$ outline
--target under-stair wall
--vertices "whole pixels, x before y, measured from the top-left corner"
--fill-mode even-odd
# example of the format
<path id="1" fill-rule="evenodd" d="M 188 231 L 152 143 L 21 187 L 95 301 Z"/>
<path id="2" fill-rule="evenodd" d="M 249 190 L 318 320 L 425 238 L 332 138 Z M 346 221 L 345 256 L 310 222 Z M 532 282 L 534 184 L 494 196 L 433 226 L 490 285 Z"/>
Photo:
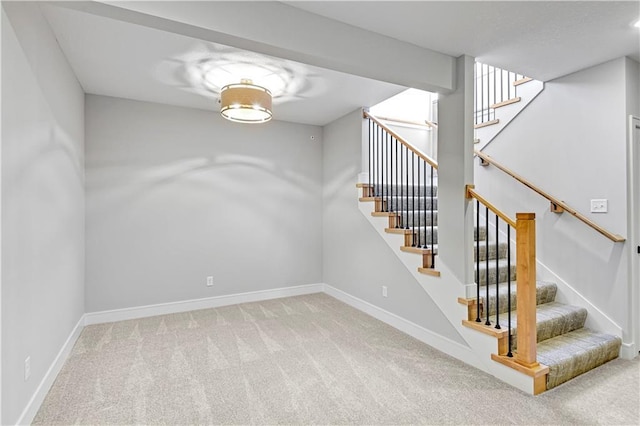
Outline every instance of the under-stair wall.
<path id="1" fill-rule="evenodd" d="M 373 230 L 370 224 L 360 211 L 354 186 L 362 169 L 362 111 L 359 109 L 324 127 L 323 136 L 323 266 L 323 282 L 342 293 L 332 295 L 340 297 L 353 296 L 368 305 L 370 309 L 384 310 L 399 320 L 416 325 L 415 330 L 422 329 L 424 334 L 437 341 L 450 341 L 463 346 L 464 341 L 456 329 L 434 302 L 420 286 L 412 274 L 392 252 L 388 245 Z M 382 286 L 387 286 L 387 297 L 382 296 Z"/>
<path id="2" fill-rule="evenodd" d="M 482 151 L 551 194 L 561 199 L 609 231 L 627 237 L 626 159 L 626 116 L 634 111 L 628 111 L 629 81 L 638 80 L 638 64 L 628 58 L 620 58 L 546 83 L 545 90 Z M 587 307 L 590 311 L 587 326 L 614 333 L 616 326 L 622 331 L 623 341 L 621 356 L 629 358 L 638 354 L 638 348 L 632 337 L 630 279 L 628 273 L 629 243 L 614 243 L 568 214 L 551 213 L 546 200 L 494 167 L 475 164 L 475 186 L 508 214 L 524 210 L 536 212 L 537 222 L 538 278 L 558 282 L 560 301 Z M 608 213 L 590 213 L 590 199 L 607 199 Z M 637 99 L 629 104 L 637 106 Z"/>

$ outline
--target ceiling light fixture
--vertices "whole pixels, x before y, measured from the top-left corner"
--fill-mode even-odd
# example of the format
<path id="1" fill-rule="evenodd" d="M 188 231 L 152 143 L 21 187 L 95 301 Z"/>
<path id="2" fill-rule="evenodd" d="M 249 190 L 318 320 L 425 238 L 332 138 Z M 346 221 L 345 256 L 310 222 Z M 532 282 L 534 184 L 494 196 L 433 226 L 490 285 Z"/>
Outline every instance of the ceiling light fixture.
<path id="1" fill-rule="evenodd" d="M 639 20 L 635 22 L 634 26 L 637 28 L 640 28 L 640 18 Z"/>
<path id="2" fill-rule="evenodd" d="M 270 91 L 263 87 L 255 85 L 248 79 L 242 79 L 240 83 L 226 85 L 221 90 L 221 115 L 225 118 L 231 121 L 243 123 L 263 123 L 269 121 L 272 117 L 272 96 Z"/>

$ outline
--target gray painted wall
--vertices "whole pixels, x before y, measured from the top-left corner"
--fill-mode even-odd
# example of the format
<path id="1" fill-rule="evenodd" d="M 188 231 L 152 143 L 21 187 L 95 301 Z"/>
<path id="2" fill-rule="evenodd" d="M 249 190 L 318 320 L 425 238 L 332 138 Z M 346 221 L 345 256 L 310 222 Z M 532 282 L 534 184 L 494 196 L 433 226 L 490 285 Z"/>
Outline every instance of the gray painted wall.
<path id="1" fill-rule="evenodd" d="M 2 24 L 2 268 L 2 424 L 12 424 L 16 422 L 75 326 L 84 312 L 84 193 L 83 184 L 84 94 L 48 26 L 35 3 L 3 3 Z M 31 378 L 24 381 L 24 361 L 27 356 L 31 356 Z"/>
<path id="2" fill-rule="evenodd" d="M 355 186 L 361 167 L 362 112 L 358 110 L 324 127 L 323 160 L 324 177 L 323 212 L 323 278 L 325 283 L 457 342 L 464 343 L 461 337 L 416 280 L 377 233 L 358 209 L 358 190 Z M 388 297 L 382 297 L 382 285 L 388 286 Z"/>
<path id="3" fill-rule="evenodd" d="M 627 237 L 626 160 L 626 138 L 627 126 L 626 109 L 625 58 L 620 58 L 546 83 L 545 90 L 494 141 L 485 151 L 498 161 L 565 202 L 610 231 Z M 539 261 L 574 288 L 623 328 L 626 342 L 631 341 L 627 308 L 628 282 L 626 244 L 613 243 L 568 214 L 559 215 L 549 212 L 549 203 L 496 169 L 476 166 L 476 184 L 479 191 L 508 213 L 532 211 L 536 213 L 537 225 L 537 252 Z M 590 199 L 608 199 L 609 212 L 605 214 L 590 213 Z"/>
<path id="4" fill-rule="evenodd" d="M 322 147 L 322 128 L 276 121 L 257 126 L 242 125 L 224 120 L 217 113 L 92 95 L 87 95 L 86 104 L 86 310 L 90 312 L 193 299 L 322 282 Z M 214 276 L 214 287 L 206 287 L 206 276 Z"/>

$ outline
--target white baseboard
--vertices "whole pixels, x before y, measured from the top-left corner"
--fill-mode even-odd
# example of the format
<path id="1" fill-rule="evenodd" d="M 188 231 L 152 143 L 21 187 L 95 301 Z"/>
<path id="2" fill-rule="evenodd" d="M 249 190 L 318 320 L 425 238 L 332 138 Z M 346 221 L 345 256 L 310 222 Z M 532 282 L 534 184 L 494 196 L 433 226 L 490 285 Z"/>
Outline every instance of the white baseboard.
<path id="1" fill-rule="evenodd" d="M 639 351 L 637 347 L 634 343 L 624 343 L 623 341 L 620 351 L 620 358 L 628 360 L 631 360 L 639 356 Z"/>
<path id="2" fill-rule="evenodd" d="M 141 318 L 169 314 L 185 312 L 251 302 L 308 294 L 323 292 L 325 284 L 319 283 L 317 284 L 312 284 L 265 290 L 206 298 L 180 301 L 112 310 L 86 313 L 84 325 L 89 325 Z"/>
<path id="3" fill-rule="evenodd" d="M 442 352 L 462 360 L 468 359 L 472 355 L 469 347 L 449 339 L 397 315 L 387 311 L 381 308 L 326 284 L 325 283 L 324 288 L 325 293 L 361 311 L 366 313 L 383 322 Z"/>
<path id="4" fill-rule="evenodd" d="M 31 424 L 46 396 L 65 363 L 84 327 L 84 315 L 79 320 L 67 339 L 51 365 L 17 421 L 16 425 L 27 425 Z"/>

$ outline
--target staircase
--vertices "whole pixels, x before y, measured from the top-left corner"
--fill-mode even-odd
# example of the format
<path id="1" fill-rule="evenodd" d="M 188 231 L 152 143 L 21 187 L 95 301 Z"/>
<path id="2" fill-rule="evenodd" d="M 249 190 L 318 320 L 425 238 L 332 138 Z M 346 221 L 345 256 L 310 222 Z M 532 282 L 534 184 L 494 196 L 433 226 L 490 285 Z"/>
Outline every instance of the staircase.
<path id="1" fill-rule="evenodd" d="M 618 357 L 622 341 L 619 337 L 594 331 L 584 328 L 588 310 L 584 308 L 555 302 L 557 290 L 556 283 L 538 281 L 536 285 L 536 320 L 538 362 L 549 369 L 546 375 L 545 389 L 550 389 Z M 511 336 L 513 353 L 517 353 L 517 319 L 516 282 L 516 269 L 507 270 L 507 243 L 488 236 L 487 227 L 480 226 L 475 228 L 474 265 L 479 274 L 479 303 L 475 304 L 475 299 L 461 299 L 460 303 L 469 306 L 469 315 L 464 325 L 498 338 L 505 338 L 506 331 L 496 332 L 495 324 L 506 325 L 511 317 Z M 430 275 L 438 275 L 432 265 L 431 255 L 437 255 L 438 236 L 437 231 L 437 211 L 430 206 L 437 208 L 437 185 L 432 186 L 406 187 L 385 188 L 385 194 L 393 191 L 395 195 L 378 199 L 379 210 L 372 212 L 373 216 L 389 216 L 389 226 L 384 232 L 406 235 L 401 250 L 425 255 L 427 259 L 423 260 L 420 272 Z M 371 185 L 359 184 L 363 191 L 362 202 L 376 201 L 376 197 L 370 197 L 369 189 L 373 189 Z M 430 242 L 426 247 L 416 247 L 416 241 Z M 507 292 L 508 277 L 511 281 L 512 292 Z M 485 307 L 491 314 L 486 322 Z M 498 268 L 490 268 L 497 260 Z M 385 205 L 390 211 L 381 211 Z M 401 227 L 403 217 L 406 227 Z M 383 193 L 380 187 L 377 192 Z M 509 304 L 512 310 L 508 311 Z M 406 192 L 411 194 L 408 198 Z"/>
<path id="2" fill-rule="evenodd" d="M 555 283 L 539 281 L 535 282 L 535 342 L 533 352 L 535 361 L 537 349 L 537 361 L 525 366 L 518 358 L 518 299 L 515 251 L 510 246 L 509 237 L 498 229 L 496 212 L 496 227 L 484 225 L 478 220 L 474 228 L 474 265 L 476 273 L 476 297 L 458 297 L 457 302 L 467 307 L 467 317 L 459 319 L 464 327 L 495 338 L 497 350 L 489 356 L 492 360 L 534 378 L 534 393 L 539 393 L 552 388 L 618 357 L 622 341 L 620 337 L 598 332 L 584 327 L 588 312 L 585 308 L 563 304 L 556 301 L 557 287 Z M 393 182 L 394 168 L 386 161 L 382 165 L 378 178 L 370 179 L 378 184 L 364 183 L 356 184 L 361 191 L 360 202 L 373 202 L 373 207 L 369 212 L 371 216 L 389 218 L 383 233 L 400 235 L 397 241 L 400 251 L 415 254 L 419 274 L 435 277 L 441 276 L 437 266 L 438 242 L 438 198 L 437 175 L 432 166 L 430 179 L 412 178 Z M 400 153 L 399 159 L 410 158 L 412 162 L 403 170 L 417 170 L 417 176 L 427 175 L 427 168 L 420 169 L 414 161 L 414 157 Z M 393 146 L 386 151 L 388 157 L 393 151 Z M 482 208 L 477 204 L 476 210 Z"/>

